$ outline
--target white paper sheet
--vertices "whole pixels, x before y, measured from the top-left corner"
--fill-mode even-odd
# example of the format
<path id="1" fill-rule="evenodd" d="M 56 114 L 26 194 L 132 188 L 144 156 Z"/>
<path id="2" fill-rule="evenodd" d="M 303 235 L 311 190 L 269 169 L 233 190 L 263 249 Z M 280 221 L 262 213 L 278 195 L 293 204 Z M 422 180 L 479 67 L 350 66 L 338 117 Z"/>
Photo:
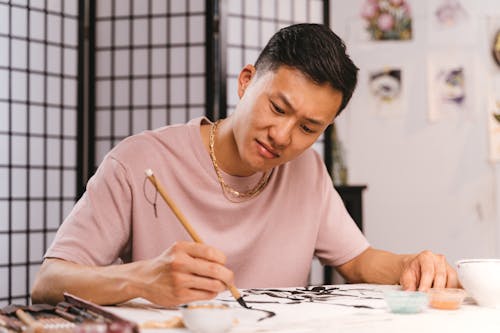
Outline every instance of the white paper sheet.
<path id="1" fill-rule="evenodd" d="M 435 332 L 498 332 L 500 325 L 500 310 L 480 307 L 476 305 L 464 304 L 459 310 L 439 310 L 428 308 L 417 314 L 394 314 L 389 311 L 383 298 L 383 291 L 389 289 L 398 289 L 398 286 L 360 284 L 325 286 L 324 289 L 315 288 L 254 289 L 241 291 L 245 301 L 252 307 L 276 312 L 274 317 L 258 321 L 258 319 L 264 317 L 263 313 L 244 309 L 238 305 L 228 292 L 220 294 L 216 300 L 234 307 L 237 320 L 231 331 L 232 333 L 257 332 L 367 332 L 375 333 L 406 332 L 430 333 Z M 119 315 L 135 321 L 140 324 L 149 320 L 164 321 L 175 316 L 181 316 L 179 311 L 166 309 L 149 304 L 143 300 L 135 300 L 119 306 L 105 308 Z M 188 332 L 188 329 L 142 329 L 141 332 L 167 333 Z"/>

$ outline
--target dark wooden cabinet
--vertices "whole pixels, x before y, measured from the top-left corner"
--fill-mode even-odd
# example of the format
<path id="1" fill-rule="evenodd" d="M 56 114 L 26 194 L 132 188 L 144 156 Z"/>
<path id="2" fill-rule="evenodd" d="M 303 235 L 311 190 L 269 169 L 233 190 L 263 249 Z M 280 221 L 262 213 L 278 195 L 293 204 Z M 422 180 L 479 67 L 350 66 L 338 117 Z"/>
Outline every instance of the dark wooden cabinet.
<path id="1" fill-rule="evenodd" d="M 345 205 L 347 210 L 361 231 L 363 231 L 363 226 L 362 203 L 362 192 L 368 187 L 364 185 L 348 186 L 350 185 L 343 185 L 341 186 L 335 186 L 335 188 L 341 197 Z"/>
<path id="2" fill-rule="evenodd" d="M 340 186 L 335 186 L 335 188 L 341 197 L 345 205 L 347 210 L 361 231 L 363 231 L 362 199 L 362 195 L 363 191 L 368 187 L 364 185 L 358 185 L 354 186 L 348 185 L 342 185 Z M 333 280 L 333 274 L 334 268 L 330 266 L 324 266 L 324 284 L 332 284 Z"/>

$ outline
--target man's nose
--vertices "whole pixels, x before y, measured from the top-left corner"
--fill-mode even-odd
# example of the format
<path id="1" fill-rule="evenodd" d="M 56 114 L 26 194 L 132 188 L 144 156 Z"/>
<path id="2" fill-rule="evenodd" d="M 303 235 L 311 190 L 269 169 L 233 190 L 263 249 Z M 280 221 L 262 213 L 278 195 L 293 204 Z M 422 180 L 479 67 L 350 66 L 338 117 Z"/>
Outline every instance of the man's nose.
<path id="1" fill-rule="evenodd" d="M 277 148 L 282 148 L 288 146 L 292 141 L 292 132 L 295 125 L 293 120 L 289 119 L 282 119 L 274 124 L 271 128 L 269 132 L 270 137 L 272 141 Z"/>

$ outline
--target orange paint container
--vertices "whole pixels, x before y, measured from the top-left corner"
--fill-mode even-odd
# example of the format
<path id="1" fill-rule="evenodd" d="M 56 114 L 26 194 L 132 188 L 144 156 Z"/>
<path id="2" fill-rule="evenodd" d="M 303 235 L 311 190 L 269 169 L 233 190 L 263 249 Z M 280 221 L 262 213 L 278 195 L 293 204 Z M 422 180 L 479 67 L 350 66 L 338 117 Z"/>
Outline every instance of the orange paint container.
<path id="1" fill-rule="evenodd" d="M 463 289 L 453 288 L 432 288 L 428 291 L 429 301 L 429 306 L 436 309 L 449 310 L 453 310 L 458 309 L 461 305 L 467 293 Z"/>

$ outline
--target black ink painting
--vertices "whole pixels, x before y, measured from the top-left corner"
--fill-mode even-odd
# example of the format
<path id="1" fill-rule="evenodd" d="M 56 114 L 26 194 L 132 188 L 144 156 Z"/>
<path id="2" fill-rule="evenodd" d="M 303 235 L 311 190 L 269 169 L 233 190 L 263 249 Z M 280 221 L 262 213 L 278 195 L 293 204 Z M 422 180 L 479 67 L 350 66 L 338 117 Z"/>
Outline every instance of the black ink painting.
<path id="1" fill-rule="evenodd" d="M 336 286 L 318 286 L 314 287 L 291 288 L 275 289 L 248 289 L 243 291 L 242 295 L 246 302 L 251 308 L 250 310 L 263 312 L 264 316 L 259 318 L 258 322 L 275 316 L 276 313 L 267 309 L 261 309 L 267 305 L 294 305 L 306 303 L 312 303 L 323 304 L 333 306 L 348 307 L 356 309 L 376 309 L 370 302 L 383 300 L 383 296 L 381 292 L 375 289 L 359 287 L 353 288 L 347 288 Z M 234 302 L 230 298 L 223 300 L 226 302 Z"/>

